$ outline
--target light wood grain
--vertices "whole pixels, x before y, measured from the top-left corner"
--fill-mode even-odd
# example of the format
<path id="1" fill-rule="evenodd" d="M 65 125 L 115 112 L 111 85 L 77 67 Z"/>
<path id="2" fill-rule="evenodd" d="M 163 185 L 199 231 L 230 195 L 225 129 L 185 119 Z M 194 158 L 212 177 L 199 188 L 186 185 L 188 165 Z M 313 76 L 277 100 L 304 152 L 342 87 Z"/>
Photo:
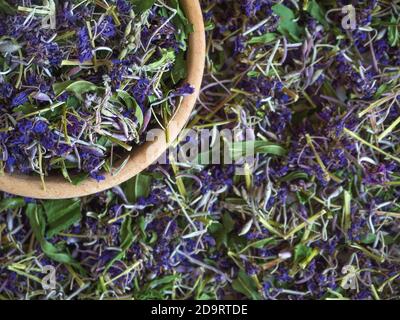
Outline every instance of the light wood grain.
<path id="1" fill-rule="evenodd" d="M 28 197 L 42 199 L 59 199 L 85 196 L 103 191 L 111 188 L 122 183 L 136 175 L 145 169 L 157 160 L 169 146 L 166 140 L 165 133 L 154 142 L 147 142 L 141 146 L 134 149 L 126 166 L 116 175 L 105 174 L 105 180 L 100 182 L 91 179 L 87 179 L 77 186 L 72 185 L 60 175 L 49 176 L 45 178 L 46 190 L 43 189 L 40 177 L 16 174 L 5 174 L 0 177 L 0 190 L 13 194 Z M 169 141 L 174 141 L 186 124 L 195 105 L 199 92 L 202 80 L 205 60 L 205 38 L 203 18 L 200 5 L 198 0 L 181 0 L 181 5 L 189 20 L 194 25 L 194 32 L 190 35 L 188 51 L 188 73 L 187 82 L 195 87 L 195 94 L 185 97 L 182 103 L 176 112 L 167 129 L 169 134 Z"/>

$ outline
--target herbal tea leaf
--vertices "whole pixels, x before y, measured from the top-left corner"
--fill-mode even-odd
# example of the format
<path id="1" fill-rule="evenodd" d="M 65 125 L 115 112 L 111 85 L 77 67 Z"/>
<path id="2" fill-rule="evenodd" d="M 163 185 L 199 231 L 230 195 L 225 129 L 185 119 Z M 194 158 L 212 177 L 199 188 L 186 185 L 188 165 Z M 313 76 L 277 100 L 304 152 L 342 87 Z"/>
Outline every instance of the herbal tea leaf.
<path id="1" fill-rule="evenodd" d="M 45 240 L 45 234 L 46 222 L 45 215 L 42 208 L 35 204 L 28 204 L 26 211 L 26 214 L 29 219 L 30 223 L 32 229 L 36 239 L 39 243 L 43 251 L 47 256 L 55 261 L 69 265 L 75 266 L 79 269 L 81 268 L 77 262 L 72 258 L 70 254 L 64 252 L 52 244 Z"/>
<path id="2" fill-rule="evenodd" d="M 120 233 L 121 241 L 121 249 L 124 251 L 126 251 L 131 245 L 135 237 L 132 230 L 132 219 L 129 215 L 124 221 L 121 228 L 121 235 Z"/>
<path id="3" fill-rule="evenodd" d="M 156 0 L 129 0 L 132 4 L 135 12 L 139 14 L 141 14 L 145 11 L 149 9 L 155 4 Z"/>
<path id="4" fill-rule="evenodd" d="M 118 89 L 117 94 L 118 92 L 118 97 L 123 100 L 124 103 L 129 110 L 134 110 L 135 117 L 139 125 L 139 129 L 143 124 L 144 120 L 143 112 L 141 108 L 136 101 L 131 95 L 124 91 Z"/>
<path id="5" fill-rule="evenodd" d="M 0 213 L 6 210 L 12 210 L 21 208 L 25 206 L 26 204 L 25 200 L 22 198 L 18 198 L 20 197 L 16 198 L 6 198 L 1 200 L 0 203 Z"/>
<path id="6" fill-rule="evenodd" d="M 312 0 L 308 2 L 308 3 L 306 11 L 321 24 L 326 28 L 327 27 L 329 27 L 329 25 L 326 20 L 324 11 L 322 7 L 320 6 L 316 0 Z"/>
<path id="7" fill-rule="evenodd" d="M 390 21 L 390 25 L 388 28 L 388 38 L 389 42 L 392 47 L 396 47 L 399 43 L 400 41 L 399 28 L 400 19 L 396 19 L 395 16 L 392 16 Z"/>
<path id="8" fill-rule="evenodd" d="M 294 12 L 291 9 L 287 7 L 282 4 L 277 4 L 272 7 L 273 12 L 280 16 L 280 20 L 278 30 L 280 33 L 286 36 L 290 36 L 293 40 L 298 41 L 300 40 L 300 37 L 302 33 L 301 29 L 295 20 L 296 16 L 295 18 Z"/>
<path id="9" fill-rule="evenodd" d="M 68 85 L 65 89 L 66 92 L 69 92 L 75 94 L 78 98 L 82 99 L 82 94 L 90 92 L 93 92 L 98 90 L 97 86 L 90 82 L 81 80 L 82 81 L 76 81 Z"/>
<path id="10" fill-rule="evenodd" d="M 67 229 L 72 225 L 80 220 L 81 216 L 80 209 L 80 200 L 74 200 L 53 200 L 44 202 L 44 207 L 47 219 L 47 231 L 46 235 L 50 238 L 59 233 Z"/>
<path id="11" fill-rule="evenodd" d="M 266 33 L 260 36 L 255 36 L 251 38 L 248 42 L 248 44 L 252 45 L 253 44 L 267 44 L 273 42 L 275 39 L 276 41 L 277 35 L 274 33 Z"/>
<path id="12" fill-rule="evenodd" d="M 255 300 L 259 300 L 260 298 L 256 284 L 254 280 L 244 272 L 240 271 L 237 278 L 232 282 L 232 285 L 233 289 L 240 293 L 244 294 L 246 296 L 250 299 Z"/>
<path id="13" fill-rule="evenodd" d="M 148 175 L 141 173 L 124 183 L 122 186 L 129 202 L 132 203 L 136 202 L 138 198 L 142 197 L 144 198 L 148 196 L 150 192 L 150 188 L 152 180 L 152 177 Z"/>
<path id="14" fill-rule="evenodd" d="M 173 22 L 177 27 L 179 31 L 176 35 L 177 39 L 180 43 L 185 44 L 187 39 L 188 39 L 188 35 L 194 31 L 193 26 L 188 20 L 180 5 L 178 0 L 171 0 L 171 6 L 175 9 L 177 10 L 177 15 L 174 17 Z"/>
<path id="15" fill-rule="evenodd" d="M 135 199 L 137 199 L 141 197 L 147 197 L 150 193 L 150 187 L 152 179 L 152 177 L 148 175 L 143 174 L 139 174 L 134 178 L 135 180 L 135 190 L 134 188 Z"/>
<path id="16" fill-rule="evenodd" d="M 55 94 L 57 96 L 64 92 L 67 87 L 75 82 L 74 80 L 71 80 L 67 81 L 59 83 L 54 83 L 53 86 L 53 90 Z"/>
<path id="17" fill-rule="evenodd" d="M 129 216 L 124 219 L 124 221 L 121 226 L 120 237 L 121 244 L 120 247 L 121 251 L 108 263 L 105 269 L 105 272 L 117 261 L 121 259 L 125 256 L 126 252 L 131 246 L 136 236 L 133 234 L 132 227 L 132 218 Z"/>
<path id="18" fill-rule="evenodd" d="M 299 244 L 295 246 L 294 255 L 294 262 L 297 263 L 301 262 L 302 261 L 307 258 L 312 251 L 312 248 L 309 247 L 303 244 Z"/>
<path id="19" fill-rule="evenodd" d="M 266 141 L 259 140 L 255 141 L 251 141 L 235 142 L 231 144 L 231 150 L 233 159 L 236 159 L 247 154 L 252 154 L 252 150 L 255 153 L 276 155 L 277 156 L 283 156 L 286 154 L 286 150 L 282 147 L 273 143 Z"/>
<path id="20" fill-rule="evenodd" d="M 158 70 L 162 67 L 167 64 L 172 64 L 172 63 L 175 59 L 175 52 L 171 50 L 167 50 L 163 49 L 161 50 L 162 54 L 161 58 L 159 60 L 152 63 L 146 66 L 146 70 L 150 72 L 154 72 Z"/>
<path id="21" fill-rule="evenodd" d="M 187 64 L 184 53 L 180 52 L 176 57 L 175 63 L 171 75 L 172 79 L 175 84 L 184 79 L 187 77 L 187 68 L 186 64 Z"/>
<path id="22" fill-rule="evenodd" d="M 0 0 L 0 12 L 3 12 L 8 15 L 12 15 L 16 13 L 16 12 L 15 8 L 8 4 L 6 0 Z"/>

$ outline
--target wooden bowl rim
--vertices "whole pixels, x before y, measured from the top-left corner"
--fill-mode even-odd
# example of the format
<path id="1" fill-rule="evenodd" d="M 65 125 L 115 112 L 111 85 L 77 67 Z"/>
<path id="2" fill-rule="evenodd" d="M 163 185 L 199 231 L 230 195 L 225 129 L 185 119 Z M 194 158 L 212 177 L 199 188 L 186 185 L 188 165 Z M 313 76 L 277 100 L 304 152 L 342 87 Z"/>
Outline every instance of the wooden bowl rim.
<path id="1" fill-rule="evenodd" d="M 195 87 L 195 93 L 184 98 L 167 127 L 169 142 L 164 131 L 155 141 L 148 142 L 136 148 L 131 152 L 129 160 L 122 170 L 116 176 L 105 172 L 105 180 L 100 182 L 89 178 L 82 182 L 76 186 L 65 180 L 61 175 L 57 175 L 45 177 L 45 182 L 46 190 L 44 190 L 39 176 L 4 173 L 0 178 L 0 190 L 12 194 L 25 197 L 40 199 L 62 199 L 87 196 L 109 189 L 122 183 L 128 180 L 147 168 L 150 165 L 155 162 L 178 136 L 186 124 L 196 103 L 200 89 L 204 71 L 206 44 L 203 17 L 199 0 L 180 0 L 181 5 L 189 21 L 193 24 L 194 32 L 190 34 L 187 56 L 187 61 L 188 75 L 186 81 L 190 84 Z"/>

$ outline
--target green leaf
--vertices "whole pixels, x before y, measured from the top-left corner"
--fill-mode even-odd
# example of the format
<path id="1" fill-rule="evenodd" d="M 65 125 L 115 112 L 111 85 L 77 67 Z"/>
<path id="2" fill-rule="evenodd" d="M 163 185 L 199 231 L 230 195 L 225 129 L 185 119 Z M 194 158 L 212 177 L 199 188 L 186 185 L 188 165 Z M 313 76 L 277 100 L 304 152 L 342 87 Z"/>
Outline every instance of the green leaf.
<path id="1" fill-rule="evenodd" d="M 297 263 L 305 259 L 311 254 L 312 250 L 312 248 L 306 246 L 306 245 L 299 243 L 301 244 L 296 245 L 295 249 L 294 250 L 294 262 Z"/>
<path id="2" fill-rule="evenodd" d="M 391 89 L 391 84 L 389 83 L 382 83 L 378 88 L 375 94 L 374 95 L 374 99 L 378 99 L 382 97 L 382 95 Z"/>
<path id="3" fill-rule="evenodd" d="M 138 198 L 143 197 L 148 197 L 150 193 L 152 178 L 151 176 L 143 173 L 140 173 L 133 178 L 129 180 L 122 185 L 123 190 L 124 190 L 126 195 L 129 202 L 132 203 L 136 202 Z"/>
<path id="4" fill-rule="evenodd" d="M 67 100 L 66 105 L 67 108 L 76 108 L 78 107 L 80 103 L 77 97 L 73 96 L 69 96 Z"/>
<path id="5" fill-rule="evenodd" d="M 161 49 L 162 55 L 162 56 L 159 60 L 147 65 L 145 68 L 146 68 L 146 71 L 156 71 L 167 64 L 175 61 L 175 52 L 172 50 Z"/>
<path id="6" fill-rule="evenodd" d="M 43 211 L 43 209 L 37 205 L 32 203 L 27 205 L 26 214 L 30 222 L 31 227 L 34 234 L 37 240 L 40 242 L 44 241 L 45 225 L 46 227 L 45 217 Z"/>
<path id="7" fill-rule="evenodd" d="M 217 249 L 218 248 L 223 244 L 227 242 L 227 234 L 222 224 L 218 222 L 215 222 L 210 225 L 208 229 L 215 239 L 217 245 Z"/>
<path id="8" fill-rule="evenodd" d="M 86 180 L 89 176 L 89 174 L 83 172 L 78 174 L 70 176 L 71 180 L 71 183 L 75 186 L 79 185 L 81 183 Z"/>
<path id="9" fill-rule="evenodd" d="M 277 36 L 275 33 L 266 33 L 266 34 L 259 36 L 252 37 L 248 42 L 248 44 L 267 44 L 276 40 Z"/>
<path id="10" fill-rule="evenodd" d="M 1 200 L 0 203 L 0 212 L 5 211 L 3 210 L 12 209 L 10 210 L 21 208 L 25 206 L 26 204 L 25 200 L 23 198 L 17 197 L 15 198 L 6 198 Z"/>
<path id="11" fill-rule="evenodd" d="M 280 156 L 284 156 L 286 153 L 285 149 L 279 145 L 272 143 L 268 141 L 259 140 L 247 141 L 235 142 L 231 144 L 231 150 L 233 159 L 239 158 L 245 155 L 251 155 L 251 153 L 254 149 L 254 154 L 268 154 Z"/>
<path id="12" fill-rule="evenodd" d="M 47 224 L 48 230 L 46 235 L 50 238 L 59 233 L 67 229 L 81 219 L 80 200 L 74 200 L 53 200 L 44 202 L 44 207 L 47 218 Z"/>
<path id="13" fill-rule="evenodd" d="M 177 14 L 173 19 L 172 21 L 174 25 L 180 32 L 177 32 L 176 37 L 178 42 L 182 43 L 186 43 L 186 41 L 188 38 L 189 34 L 193 32 L 194 31 L 193 26 L 187 19 L 185 14 L 181 8 L 178 0 L 171 0 L 171 7 L 172 7 L 177 10 Z"/>
<path id="14" fill-rule="evenodd" d="M 308 2 L 308 3 L 306 11 L 321 24 L 325 27 L 329 27 L 329 25 L 326 20 L 324 11 L 320 5 L 318 4 L 316 0 L 312 0 Z"/>
<path id="15" fill-rule="evenodd" d="M 65 90 L 66 91 L 75 94 L 78 98 L 82 96 L 81 95 L 88 92 L 92 92 L 97 90 L 99 88 L 94 84 L 92 83 L 87 81 L 81 80 L 82 81 L 77 81 L 69 85 Z"/>
<path id="16" fill-rule="evenodd" d="M 282 147 L 278 145 L 268 143 L 264 143 L 264 145 L 259 144 L 257 146 L 256 144 L 255 152 L 261 154 L 270 154 L 279 156 L 283 156 L 286 154 L 286 150 Z"/>
<path id="17" fill-rule="evenodd" d="M 209 230 L 210 232 L 214 237 L 216 241 L 217 245 L 218 248 L 222 245 L 228 246 L 228 236 L 234 229 L 235 222 L 232 218 L 229 213 L 225 213 L 222 218 L 222 223 L 214 223 L 210 225 Z"/>
<path id="18" fill-rule="evenodd" d="M 53 85 L 53 89 L 56 95 L 59 95 L 64 92 L 69 92 L 73 94 L 81 100 L 82 100 L 82 95 L 85 93 L 96 91 L 99 89 L 96 85 L 88 81 L 82 80 L 78 80 L 80 81 L 68 81 L 61 83 L 57 83 Z"/>
<path id="19" fill-rule="evenodd" d="M 377 237 L 375 234 L 369 233 L 368 234 L 363 237 L 362 236 L 361 242 L 365 244 L 372 244 L 376 241 L 376 237 Z"/>
<path id="20" fill-rule="evenodd" d="M 152 177 L 148 175 L 142 174 L 138 174 L 135 178 L 135 198 L 137 199 L 141 197 L 148 197 L 150 193 L 150 189 L 151 185 Z"/>
<path id="21" fill-rule="evenodd" d="M 292 172 L 281 178 L 280 181 L 285 182 L 290 182 L 290 181 L 302 179 L 303 180 L 308 180 L 309 178 L 308 174 L 303 172 Z"/>
<path id="22" fill-rule="evenodd" d="M 158 234 L 154 231 L 152 231 L 151 234 L 151 236 L 147 243 L 148 244 L 150 245 L 155 243 L 156 242 L 158 238 Z"/>
<path id="23" fill-rule="evenodd" d="M 145 286 L 151 289 L 153 289 L 160 286 L 164 286 L 167 285 L 173 287 L 174 285 L 175 280 L 179 278 L 179 275 L 170 275 L 157 279 L 153 280 Z"/>
<path id="24" fill-rule="evenodd" d="M 253 248 L 251 247 L 261 249 L 268 245 L 275 244 L 276 242 L 276 240 L 275 239 L 271 237 L 272 238 L 267 238 L 259 240 L 258 240 L 247 245 L 245 248 L 246 249 Z M 243 249 L 241 252 L 242 252 L 245 250 Z"/>
<path id="25" fill-rule="evenodd" d="M 46 226 L 45 215 L 43 211 L 42 207 L 31 203 L 27 205 L 26 214 L 30 222 L 31 227 L 34 235 L 36 239 L 39 243 L 45 255 L 54 260 L 55 261 L 77 267 L 79 270 L 83 271 L 82 267 L 75 261 L 69 253 L 64 252 L 59 248 L 50 243 L 45 240 L 45 230 Z"/>
<path id="26" fill-rule="evenodd" d="M 241 205 L 245 206 L 247 202 L 242 198 L 231 197 L 227 197 L 226 199 L 225 197 L 225 202 L 231 204 L 237 205 Z"/>
<path id="27" fill-rule="evenodd" d="M 116 138 L 110 135 L 106 135 L 107 139 L 111 141 L 111 142 L 116 144 L 128 151 L 131 151 L 133 147 L 127 143 Z"/>
<path id="28" fill-rule="evenodd" d="M 388 38 L 389 42 L 392 47 L 396 47 L 398 45 L 399 39 L 399 21 L 393 16 L 392 16 L 390 21 L 390 25 L 388 28 Z"/>
<path id="29" fill-rule="evenodd" d="M 250 299 L 255 300 L 260 300 L 261 298 L 260 294 L 258 293 L 257 286 L 254 279 L 247 275 L 244 271 L 240 271 L 237 278 L 232 282 L 232 286 L 234 290 L 245 295 L 246 296 Z"/>
<path id="30" fill-rule="evenodd" d="M 136 13 L 141 14 L 145 11 L 149 9 L 154 5 L 155 1 L 156 0 L 130 0 L 131 4 L 132 3 L 134 10 Z"/>
<path id="31" fill-rule="evenodd" d="M 279 32 L 283 35 L 291 37 L 292 39 L 296 41 L 300 41 L 300 37 L 302 33 L 302 29 L 299 26 L 294 20 L 295 20 L 295 16 L 292 10 L 282 4 L 277 4 L 272 7 L 273 12 L 279 16 L 280 18 L 278 29 Z"/>
<path id="32" fill-rule="evenodd" d="M 187 66 L 186 68 L 187 63 L 184 52 L 180 52 L 176 57 L 175 63 L 171 73 L 171 76 L 174 83 L 175 84 L 184 79 L 187 77 Z"/>
<path id="33" fill-rule="evenodd" d="M 74 80 L 70 80 L 68 81 L 67 81 L 59 83 L 54 83 L 53 86 L 53 90 L 55 94 L 55 95 L 59 95 L 63 92 L 64 92 L 66 88 L 70 85 L 75 82 Z"/>
<path id="34" fill-rule="evenodd" d="M 117 90 L 117 94 L 118 98 L 120 98 L 128 109 L 132 109 L 136 106 L 134 105 L 137 104 L 135 100 L 130 94 L 125 91 L 121 90 Z"/>
<path id="35" fill-rule="evenodd" d="M 111 266 L 117 261 L 124 258 L 126 252 L 131 246 L 134 241 L 135 237 L 133 233 L 132 226 L 132 220 L 131 216 L 127 216 L 122 224 L 120 231 L 121 247 L 120 245 L 121 250 L 107 265 L 104 272 L 106 273 Z"/>
<path id="36" fill-rule="evenodd" d="M 308 193 L 296 192 L 297 199 L 301 202 L 300 203 L 304 205 L 304 204 L 308 203 L 308 201 L 315 195 L 311 193 Z"/>
<path id="37" fill-rule="evenodd" d="M 120 233 L 121 241 L 121 248 L 124 252 L 125 251 L 129 248 L 134 240 L 134 237 L 132 229 L 132 219 L 129 215 L 124 221 L 121 227 Z"/>
<path id="38" fill-rule="evenodd" d="M 12 6 L 8 4 L 6 0 L 0 0 L 0 12 L 6 13 L 8 15 L 12 15 L 16 13 L 16 10 Z"/>
<path id="39" fill-rule="evenodd" d="M 25 115 L 32 113 L 38 110 L 32 105 L 28 103 L 24 103 L 26 104 L 20 105 L 18 106 L 13 109 L 13 112 L 17 113 L 21 113 Z"/>
<path id="40" fill-rule="evenodd" d="M 222 220 L 224 228 L 224 230 L 228 233 L 229 233 L 234 230 L 235 222 L 232 218 L 230 214 L 229 213 L 225 213 Z"/>
<path id="41" fill-rule="evenodd" d="M 248 72 L 247 75 L 248 77 L 253 78 L 258 78 L 261 74 L 261 72 L 254 70 L 252 70 Z"/>
<path id="42" fill-rule="evenodd" d="M 118 96 L 124 103 L 127 108 L 135 110 L 135 114 L 136 120 L 138 121 L 140 128 L 143 124 L 144 120 L 143 112 L 142 110 L 134 98 L 129 94 L 125 91 L 119 90 L 117 92 Z"/>

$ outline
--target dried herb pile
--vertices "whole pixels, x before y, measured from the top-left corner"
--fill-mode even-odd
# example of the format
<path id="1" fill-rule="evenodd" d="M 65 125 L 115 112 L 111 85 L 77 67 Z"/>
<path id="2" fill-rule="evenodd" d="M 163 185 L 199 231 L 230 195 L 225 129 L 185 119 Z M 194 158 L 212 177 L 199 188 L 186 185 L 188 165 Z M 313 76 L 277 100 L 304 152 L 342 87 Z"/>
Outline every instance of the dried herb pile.
<path id="1" fill-rule="evenodd" d="M 97 299 L 101 298 L 178 299 L 398 299 L 400 295 L 400 209 L 398 203 L 400 178 L 398 149 L 400 108 L 399 89 L 400 47 L 398 1 L 332 1 L 202 0 L 208 40 L 206 74 L 198 106 L 188 127 L 251 130 L 258 146 L 255 167 L 242 176 L 236 174 L 237 165 L 189 165 L 181 163 L 153 167 L 125 184 L 95 196 L 65 201 L 37 201 L 4 195 L 0 205 L 0 298 L 64 298 Z M 53 292 L 43 290 L 41 284 L 43 264 L 56 267 L 57 289 Z M 343 29 L 342 6 L 354 5 L 356 16 L 356 30 Z M 60 206 L 66 208 L 61 216 L 55 214 Z"/>
<path id="2" fill-rule="evenodd" d="M 44 179 L 50 173 L 62 174 L 68 180 L 75 183 L 88 176 L 102 181 L 102 170 L 114 173 L 121 169 L 127 159 L 127 152 L 144 141 L 146 129 L 156 126 L 163 127 L 167 124 L 182 96 L 193 93 L 193 87 L 182 82 L 186 75 L 185 55 L 188 36 L 192 29 L 177 1 L 128 1 L 124 0 L 94 1 L 49 1 L 2 1 L 0 12 L 0 95 L 1 169 L 7 172 L 18 172 L 26 174 L 38 174 Z"/>

